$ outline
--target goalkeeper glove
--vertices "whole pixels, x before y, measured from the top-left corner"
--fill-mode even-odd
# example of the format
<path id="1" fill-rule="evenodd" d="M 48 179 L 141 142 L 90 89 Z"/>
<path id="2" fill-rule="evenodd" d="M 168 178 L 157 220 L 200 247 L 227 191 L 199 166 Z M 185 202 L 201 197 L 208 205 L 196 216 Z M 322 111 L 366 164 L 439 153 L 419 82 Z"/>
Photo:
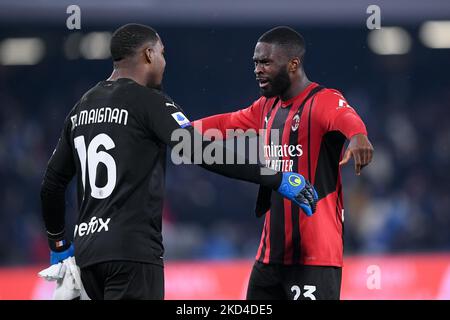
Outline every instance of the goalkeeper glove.
<path id="1" fill-rule="evenodd" d="M 318 199 L 317 193 L 312 185 L 301 175 L 297 173 L 288 172 L 284 172 L 283 174 L 281 183 L 277 191 L 286 198 L 292 201 L 296 204 L 301 207 L 304 212 L 307 216 L 311 216 L 315 212 Z"/>

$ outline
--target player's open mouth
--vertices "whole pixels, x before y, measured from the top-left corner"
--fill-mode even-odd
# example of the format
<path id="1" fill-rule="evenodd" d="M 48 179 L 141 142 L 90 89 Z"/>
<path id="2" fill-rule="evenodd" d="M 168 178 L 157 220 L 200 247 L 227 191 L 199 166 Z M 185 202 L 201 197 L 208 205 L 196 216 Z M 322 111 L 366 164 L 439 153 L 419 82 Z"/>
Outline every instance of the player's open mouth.
<path id="1" fill-rule="evenodd" d="M 262 88 L 267 87 L 265 86 L 269 85 L 270 81 L 266 79 L 257 79 L 258 84 L 259 82 L 259 87 Z"/>

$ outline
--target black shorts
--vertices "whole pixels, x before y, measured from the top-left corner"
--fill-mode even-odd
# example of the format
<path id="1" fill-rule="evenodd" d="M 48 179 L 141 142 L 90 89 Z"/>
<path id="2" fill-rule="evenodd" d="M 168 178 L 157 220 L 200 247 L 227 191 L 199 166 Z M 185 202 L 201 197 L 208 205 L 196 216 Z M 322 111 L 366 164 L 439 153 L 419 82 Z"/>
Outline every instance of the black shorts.
<path id="1" fill-rule="evenodd" d="M 249 282 L 247 293 L 247 300 L 339 300 L 342 274 L 342 268 L 329 266 L 321 266 L 295 265 L 291 266 L 264 264 L 260 262 L 256 261 L 253 267 Z"/>
<path id="2" fill-rule="evenodd" d="M 142 300 L 160 300 L 164 299 L 164 271 L 163 266 L 146 263 L 127 261 L 110 261 L 91 265 L 81 269 L 81 280 L 88 296 L 93 300 L 119 300 L 123 299 Z"/>

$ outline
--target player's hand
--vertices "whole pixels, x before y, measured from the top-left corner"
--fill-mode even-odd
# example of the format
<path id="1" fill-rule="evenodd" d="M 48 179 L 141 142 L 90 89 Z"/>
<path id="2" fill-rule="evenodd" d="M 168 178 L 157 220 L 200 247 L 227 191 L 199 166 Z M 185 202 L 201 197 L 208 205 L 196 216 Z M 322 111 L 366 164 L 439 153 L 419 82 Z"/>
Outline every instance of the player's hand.
<path id="1" fill-rule="evenodd" d="M 318 199 L 317 193 L 312 185 L 301 175 L 297 173 L 285 172 L 283 174 L 282 181 L 277 191 L 286 198 L 292 201 L 303 209 L 304 213 L 308 216 L 310 216 L 315 212 Z"/>
<path id="2" fill-rule="evenodd" d="M 53 265 L 63 261 L 64 260 L 70 257 L 74 256 L 74 249 L 73 244 L 70 244 L 69 248 L 66 249 L 66 250 L 59 252 L 51 250 L 50 251 L 50 264 Z"/>
<path id="3" fill-rule="evenodd" d="M 338 165 L 343 165 L 347 163 L 353 155 L 355 167 L 355 174 L 360 175 L 362 169 L 370 163 L 372 159 L 373 155 L 374 149 L 372 145 L 365 134 L 357 134 L 352 137 L 348 146 L 344 154 L 343 158 Z"/>

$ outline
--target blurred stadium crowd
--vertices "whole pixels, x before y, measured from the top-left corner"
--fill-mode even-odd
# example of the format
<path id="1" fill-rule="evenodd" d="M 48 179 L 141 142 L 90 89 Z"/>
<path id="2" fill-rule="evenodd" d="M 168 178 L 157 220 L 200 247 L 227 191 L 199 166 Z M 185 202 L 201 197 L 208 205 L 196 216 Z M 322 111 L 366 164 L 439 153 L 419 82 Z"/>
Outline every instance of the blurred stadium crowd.
<path id="1" fill-rule="evenodd" d="M 347 27 L 319 28 L 293 26 L 305 36 L 307 43 L 305 68 L 309 78 L 326 86 L 339 89 L 365 120 L 375 151 L 374 162 L 357 178 L 351 165 L 343 168 L 345 211 L 345 254 L 450 250 L 450 176 L 448 172 L 450 160 L 450 61 L 447 50 L 434 50 L 422 46 L 416 37 L 417 26 L 404 26 L 413 37 L 410 51 L 401 55 L 376 55 L 367 45 L 368 30 Z M 0 29 L 0 39 L 22 34 L 29 36 L 24 30 L 33 30 L 31 35 L 43 37 L 46 45 L 46 56 L 34 66 L 0 66 L 0 265 L 11 265 L 47 263 L 48 251 L 40 210 L 39 190 L 46 163 L 57 141 L 65 116 L 83 93 L 93 85 L 109 76 L 112 63 L 107 59 L 87 60 L 77 56 L 66 44 L 71 31 L 41 26 L 37 28 Z M 194 166 L 173 166 L 168 160 L 163 232 L 167 259 L 209 259 L 252 258 L 256 252 L 263 220 L 255 218 L 253 211 L 257 190 L 256 186 L 217 176 Z M 248 27 L 156 27 L 163 39 L 167 54 L 165 89 L 184 109 L 192 120 L 205 116 L 246 107 L 259 96 L 253 73 L 252 56 L 255 43 L 260 34 L 272 26 Z M 76 195 L 73 186 L 67 194 L 67 223 L 72 227 L 76 218 Z M 106 26 L 100 30 L 112 31 L 118 26 Z"/>

